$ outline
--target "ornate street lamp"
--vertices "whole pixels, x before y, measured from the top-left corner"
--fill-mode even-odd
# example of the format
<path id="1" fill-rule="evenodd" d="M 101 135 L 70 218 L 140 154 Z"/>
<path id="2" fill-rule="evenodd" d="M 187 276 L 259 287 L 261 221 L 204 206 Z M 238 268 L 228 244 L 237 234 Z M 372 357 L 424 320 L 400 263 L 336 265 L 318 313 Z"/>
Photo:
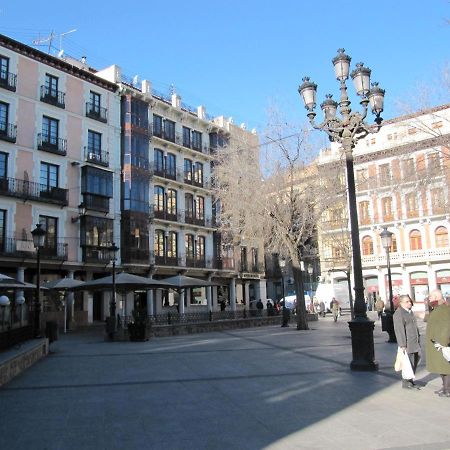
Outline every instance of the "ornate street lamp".
<path id="1" fill-rule="evenodd" d="M 45 241 L 46 231 L 42 228 L 40 223 L 38 223 L 35 229 L 31 231 L 34 246 L 36 250 L 37 260 L 37 273 L 36 290 L 34 307 L 33 322 L 33 333 L 34 337 L 40 337 L 40 313 L 41 309 L 40 294 L 40 250 L 45 246 Z"/>
<path id="2" fill-rule="evenodd" d="M 303 78 L 303 83 L 298 89 L 307 110 L 307 116 L 313 128 L 321 130 L 328 134 L 330 141 L 340 143 L 346 160 L 346 169 L 353 261 L 355 299 L 354 312 L 356 317 L 349 322 L 352 339 L 352 349 L 353 359 L 350 366 L 352 370 L 360 370 L 369 371 L 378 369 L 378 365 L 374 360 L 374 347 L 373 336 L 374 322 L 367 319 L 363 281 L 360 244 L 353 163 L 353 150 L 359 140 L 371 133 L 378 132 L 381 126 L 382 119 L 380 115 L 383 110 L 384 96 L 385 91 L 375 83 L 370 88 L 370 78 L 371 70 L 358 63 L 350 75 L 353 81 L 357 95 L 361 97 L 362 112 L 352 112 L 347 91 L 346 81 L 349 77 L 351 57 L 344 53 L 345 49 L 338 49 L 338 55 L 332 60 L 335 70 L 336 77 L 340 84 L 340 102 L 333 101 L 332 95 L 327 95 L 325 101 L 320 105 L 324 115 L 324 121 L 319 124 L 314 123 L 315 114 L 317 85 L 307 77 Z M 365 121 L 369 104 L 375 117 L 375 125 L 369 126 Z M 338 108 L 341 117 L 336 116 Z"/>
<path id="3" fill-rule="evenodd" d="M 289 327 L 289 312 L 287 308 L 286 307 L 285 288 L 284 281 L 284 272 L 286 265 L 286 259 L 280 256 L 278 261 L 281 273 L 282 296 L 283 300 L 282 323 L 281 327 Z"/>
<path id="4" fill-rule="evenodd" d="M 116 254 L 119 249 L 114 243 L 108 248 L 109 252 L 109 256 L 112 263 L 112 292 L 110 304 L 110 316 L 107 321 L 106 325 L 108 334 L 110 339 L 113 339 L 116 328 L 116 264 L 117 258 Z"/>
<path id="5" fill-rule="evenodd" d="M 382 329 L 388 333 L 389 337 L 388 342 L 395 343 L 397 342 L 394 329 L 393 320 L 394 307 L 393 302 L 393 296 L 392 281 L 390 261 L 390 249 L 392 245 L 392 239 L 393 233 L 387 230 L 387 226 L 384 226 L 383 230 L 380 234 L 382 245 L 385 249 L 386 253 L 388 276 L 389 300 L 389 310 L 385 309 L 385 313 L 382 317 Z"/>

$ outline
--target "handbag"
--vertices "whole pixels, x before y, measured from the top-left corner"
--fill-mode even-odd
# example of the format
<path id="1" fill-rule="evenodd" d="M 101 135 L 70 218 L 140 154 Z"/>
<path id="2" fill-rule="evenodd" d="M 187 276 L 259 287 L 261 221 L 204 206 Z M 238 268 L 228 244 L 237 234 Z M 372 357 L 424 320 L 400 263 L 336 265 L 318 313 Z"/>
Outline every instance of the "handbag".
<path id="1" fill-rule="evenodd" d="M 402 370 L 402 358 L 403 352 L 399 346 L 398 348 L 394 365 L 394 369 L 397 373 L 398 372 Z"/>
<path id="2" fill-rule="evenodd" d="M 402 379 L 407 380 L 411 380 L 415 379 L 415 375 L 412 368 L 408 355 L 405 350 L 405 352 L 402 352 L 402 370 Z"/>

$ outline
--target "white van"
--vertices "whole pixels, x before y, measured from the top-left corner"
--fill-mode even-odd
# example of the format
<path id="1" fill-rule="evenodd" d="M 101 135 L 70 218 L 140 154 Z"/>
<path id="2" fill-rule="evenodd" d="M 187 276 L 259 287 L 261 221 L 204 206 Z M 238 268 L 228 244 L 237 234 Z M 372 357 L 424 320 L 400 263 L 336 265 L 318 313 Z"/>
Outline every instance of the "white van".
<path id="1" fill-rule="evenodd" d="M 330 303 L 334 296 L 338 302 L 341 308 L 346 309 L 350 309 L 350 304 L 349 297 L 348 288 L 346 284 L 319 283 L 316 290 L 315 295 L 319 304 L 322 300 L 324 302 L 326 310 L 330 311 Z"/>
<path id="2" fill-rule="evenodd" d="M 281 303 L 284 299 L 286 302 L 286 308 L 289 309 L 295 309 L 296 305 L 296 295 L 289 295 L 284 298 L 281 299 Z M 311 300 L 310 296 L 308 294 L 304 294 L 305 300 L 305 304 L 306 310 L 309 310 L 310 306 Z"/>

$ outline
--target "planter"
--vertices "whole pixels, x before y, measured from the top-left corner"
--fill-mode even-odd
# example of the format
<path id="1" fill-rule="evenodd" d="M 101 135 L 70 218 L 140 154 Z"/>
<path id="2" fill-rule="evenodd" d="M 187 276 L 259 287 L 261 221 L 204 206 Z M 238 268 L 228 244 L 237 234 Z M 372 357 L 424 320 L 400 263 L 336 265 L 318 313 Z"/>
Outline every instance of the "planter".
<path id="1" fill-rule="evenodd" d="M 146 323 L 129 323 L 128 326 L 128 332 L 130 341 L 146 341 L 149 339 L 148 334 L 147 327 Z"/>

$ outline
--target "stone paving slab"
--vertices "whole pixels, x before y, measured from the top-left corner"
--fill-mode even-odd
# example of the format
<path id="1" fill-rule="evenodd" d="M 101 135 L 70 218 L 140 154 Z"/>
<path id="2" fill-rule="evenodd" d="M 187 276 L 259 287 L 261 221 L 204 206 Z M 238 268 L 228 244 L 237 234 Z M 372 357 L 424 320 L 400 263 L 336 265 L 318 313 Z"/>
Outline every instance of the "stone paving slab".
<path id="1" fill-rule="evenodd" d="M 0 389 L 1 418 L 0 423 L 0 449 L 194 449 L 346 449 L 450 449 L 450 429 L 448 422 L 450 399 L 439 398 L 433 392 L 440 384 L 439 380 L 425 371 L 423 360 L 419 366 L 418 379 L 423 386 L 422 391 L 401 390 L 399 376 L 392 368 L 397 346 L 386 343 L 387 335 L 382 333 L 378 321 L 374 332 L 376 357 L 380 365 L 378 373 L 350 372 L 351 342 L 346 318 L 342 317 L 336 324 L 330 317 L 310 324 L 309 332 L 274 326 L 152 339 L 147 342 L 104 342 L 102 332 L 94 330 L 63 335 L 50 346 L 51 354 Z"/>

